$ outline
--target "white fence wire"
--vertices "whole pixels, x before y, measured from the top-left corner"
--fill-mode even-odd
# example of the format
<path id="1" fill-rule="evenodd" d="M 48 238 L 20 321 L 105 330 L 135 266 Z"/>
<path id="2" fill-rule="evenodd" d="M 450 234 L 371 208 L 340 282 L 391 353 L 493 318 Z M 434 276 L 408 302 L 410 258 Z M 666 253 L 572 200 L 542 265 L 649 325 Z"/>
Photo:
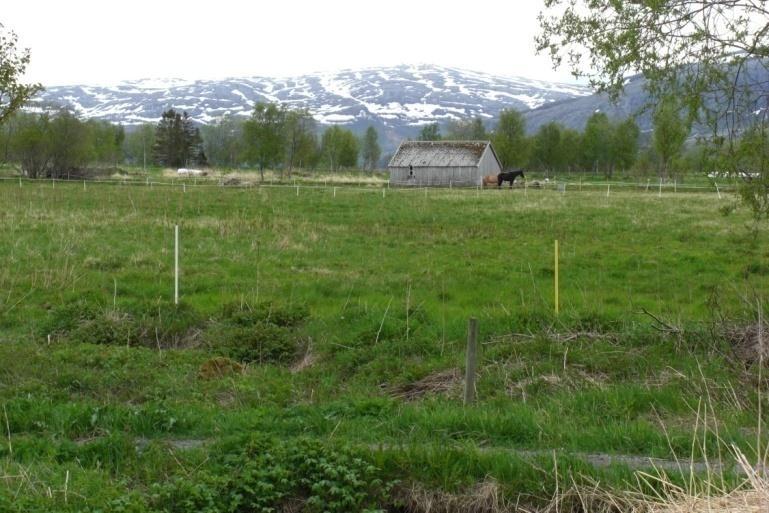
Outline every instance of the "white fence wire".
<path id="1" fill-rule="evenodd" d="M 186 192 L 187 188 L 214 188 L 251 189 L 255 188 L 288 189 L 334 190 L 334 194 L 339 190 L 380 192 L 382 188 L 395 188 L 401 191 L 452 190 L 462 191 L 475 190 L 509 190 L 511 186 L 453 186 L 455 185 L 433 186 L 418 185 L 411 182 L 383 182 L 379 183 L 365 182 L 337 182 L 327 183 L 309 182 L 277 183 L 216 180 L 191 180 L 107 179 L 98 179 L 32 178 L 0 176 L 0 181 L 11 182 L 18 182 L 20 187 L 24 184 L 50 184 L 54 188 L 56 183 L 69 184 L 95 184 L 140 187 L 176 187 Z M 584 191 L 605 191 L 607 195 L 618 190 L 634 190 L 652 193 L 711 192 L 719 195 L 723 192 L 733 192 L 737 186 L 736 182 L 701 185 L 672 182 L 649 181 L 639 182 L 605 181 L 601 182 L 562 180 L 530 180 L 526 182 L 517 182 L 511 189 L 518 190 L 551 190 L 562 194 Z"/>

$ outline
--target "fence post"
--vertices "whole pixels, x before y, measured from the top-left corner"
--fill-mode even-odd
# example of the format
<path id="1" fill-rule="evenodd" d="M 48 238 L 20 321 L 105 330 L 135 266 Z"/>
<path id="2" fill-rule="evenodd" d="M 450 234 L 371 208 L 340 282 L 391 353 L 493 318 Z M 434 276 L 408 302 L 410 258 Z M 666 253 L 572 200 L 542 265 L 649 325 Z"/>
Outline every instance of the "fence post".
<path id="1" fill-rule="evenodd" d="M 559 314 L 559 247 L 558 240 L 554 240 L 554 307 L 555 315 L 558 316 Z"/>
<path id="2" fill-rule="evenodd" d="M 175 263 L 174 265 L 175 269 L 174 280 L 174 304 L 178 306 L 179 298 L 179 226 L 175 225 L 174 237 L 175 241 L 174 259 Z"/>
<path id="3" fill-rule="evenodd" d="M 478 323 L 476 318 L 470 318 L 468 322 L 468 332 L 466 358 L 464 404 L 467 405 L 473 403 L 476 398 L 476 390 L 475 386 L 476 382 L 477 350 Z"/>
<path id="4" fill-rule="evenodd" d="M 721 198 L 720 191 L 717 183 L 714 182 L 716 189 L 719 201 Z"/>

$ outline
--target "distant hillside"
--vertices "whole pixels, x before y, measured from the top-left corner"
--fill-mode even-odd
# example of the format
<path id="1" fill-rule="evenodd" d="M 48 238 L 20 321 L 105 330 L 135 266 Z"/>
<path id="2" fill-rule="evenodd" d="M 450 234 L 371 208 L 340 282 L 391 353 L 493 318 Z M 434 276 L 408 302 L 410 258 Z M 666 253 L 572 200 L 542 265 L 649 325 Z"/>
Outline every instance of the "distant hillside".
<path id="1" fill-rule="evenodd" d="M 157 121 L 164 109 L 172 108 L 186 111 L 197 121 L 206 125 L 225 115 L 249 116 L 256 101 L 274 101 L 297 107 L 307 107 L 322 125 L 342 124 L 358 132 L 373 124 L 383 135 L 387 146 L 393 146 L 403 138 L 414 136 L 424 124 L 480 116 L 492 123 L 502 109 L 509 108 L 525 111 L 553 103 L 590 94 L 590 90 L 578 85 L 553 83 L 514 77 L 504 77 L 452 68 L 425 65 L 366 69 L 312 74 L 290 78 L 251 77 L 216 80 L 185 81 L 172 79 L 127 81 L 112 85 L 51 86 L 38 97 L 38 105 L 67 105 L 82 117 L 102 119 L 129 125 Z"/>
<path id="2" fill-rule="evenodd" d="M 532 132 L 548 122 L 557 121 L 571 128 L 582 129 L 590 116 L 596 112 L 604 112 L 611 118 L 623 118 L 637 114 L 637 121 L 642 131 L 647 132 L 652 130 L 651 112 L 642 112 L 643 108 L 649 101 L 649 96 L 645 90 L 645 79 L 639 74 L 628 79 L 623 94 L 616 103 L 611 102 L 606 94 L 595 94 L 548 103 L 526 112 L 527 128 Z M 766 98 L 769 93 L 769 72 L 759 61 L 751 61 L 735 80 L 737 84 L 744 86 L 749 83 L 753 89 L 752 95 L 746 99 L 748 105 L 742 109 L 746 115 L 737 123 L 750 124 L 756 116 L 763 113 L 766 107 Z M 712 107 L 725 108 L 726 100 L 712 97 L 706 100 Z M 709 132 L 709 127 L 698 125 L 692 128 L 694 134 Z"/>
<path id="3" fill-rule="evenodd" d="M 588 88 L 578 85 L 546 82 L 517 77 L 504 77 L 453 68 L 424 65 L 365 69 L 313 74 L 290 78 L 255 77 L 189 81 L 174 79 L 128 81 L 110 85 L 49 86 L 36 100 L 36 106 L 67 106 L 82 117 L 101 119 L 130 126 L 158 120 L 162 112 L 169 108 L 186 111 L 200 124 L 209 124 L 228 114 L 246 118 L 257 101 L 272 101 L 295 107 L 308 108 L 321 125 L 343 125 L 360 134 L 371 124 L 379 131 L 384 152 L 391 152 L 402 139 L 415 137 L 424 124 L 437 122 L 443 125 L 450 121 L 481 116 L 489 128 L 493 127 L 502 109 L 514 109 L 524 112 L 530 134 L 546 123 L 556 121 L 568 127 L 581 130 L 590 116 L 598 111 L 607 113 L 611 118 L 622 118 L 640 113 L 637 120 L 643 132 L 651 131 L 651 115 L 640 111 L 649 100 L 641 76 L 629 77 L 623 96 L 614 104 L 604 94 L 592 94 Z M 769 84 L 769 75 L 763 67 L 755 63 L 748 71 L 754 82 Z M 694 128 L 694 133 L 707 132 L 707 127 Z M 763 109 L 757 104 L 754 110 L 759 114 Z"/>
<path id="4" fill-rule="evenodd" d="M 526 112 L 524 115 L 527 121 L 527 127 L 530 132 L 534 132 L 541 126 L 547 123 L 555 121 L 574 129 L 582 129 L 590 116 L 596 112 L 603 112 L 613 119 L 625 118 L 640 113 L 636 119 L 643 132 L 651 129 L 651 117 L 649 113 L 641 113 L 644 106 L 648 101 L 648 96 L 644 89 L 645 80 L 638 75 L 628 80 L 624 93 L 616 103 L 611 102 L 607 95 L 601 94 L 593 94 L 583 97 L 554 102 Z"/>

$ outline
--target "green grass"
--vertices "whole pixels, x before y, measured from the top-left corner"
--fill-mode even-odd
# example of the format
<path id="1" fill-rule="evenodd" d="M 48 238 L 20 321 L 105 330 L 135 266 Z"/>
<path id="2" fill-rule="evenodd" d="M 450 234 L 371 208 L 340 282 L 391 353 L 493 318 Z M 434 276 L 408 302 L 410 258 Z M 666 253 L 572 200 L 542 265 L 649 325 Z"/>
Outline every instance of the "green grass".
<path id="1" fill-rule="evenodd" d="M 280 443 L 275 460 L 264 464 L 279 474 L 305 440 L 318 441 L 345 471 L 358 472 L 346 450 L 376 465 L 379 478 L 457 493 L 488 477 L 497 481 L 506 495 L 536 503 L 554 492 L 553 452 L 561 474 L 623 488 L 634 481 L 626 465 L 594 469 L 580 455 L 592 453 L 689 458 L 696 434 L 695 457 L 716 458 L 730 442 L 752 455 L 758 418 L 755 365 L 737 357 L 715 321 L 738 325 L 755 322 L 755 304 L 769 289 L 769 235 L 752 231 L 748 211 L 722 217 L 715 193 L 600 192 L 428 190 L 337 188 L 273 188 L 181 187 L 0 181 L 0 384 L 4 440 L 0 450 L 0 498 L 17 511 L 119 511 L 170 511 L 158 497 L 234 493 L 228 481 L 238 467 L 214 460 L 215 453 L 239 454 L 238 440 L 254 432 Z M 480 319 L 482 347 L 477 406 L 461 405 L 461 379 L 449 379 L 444 391 L 406 399 L 399 393 L 425 377 L 463 367 L 466 322 L 471 315 Z M 248 363 L 245 372 L 201 380 L 200 367 L 219 354 Z M 173 225 L 181 226 L 181 308 L 173 305 Z M 553 315 L 553 242 L 560 243 L 560 317 Z M 674 334 L 657 331 L 645 310 L 681 330 Z M 170 440 L 203 440 L 204 446 L 178 451 Z M 174 480 L 181 477 L 201 488 L 193 493 Z M 382 502 L 381 494 L 367 490 L 366 501 Z M 254 482 L 271 484 L 272 473 Z M 137 451 L 137 439 L 150 444 Z"/>

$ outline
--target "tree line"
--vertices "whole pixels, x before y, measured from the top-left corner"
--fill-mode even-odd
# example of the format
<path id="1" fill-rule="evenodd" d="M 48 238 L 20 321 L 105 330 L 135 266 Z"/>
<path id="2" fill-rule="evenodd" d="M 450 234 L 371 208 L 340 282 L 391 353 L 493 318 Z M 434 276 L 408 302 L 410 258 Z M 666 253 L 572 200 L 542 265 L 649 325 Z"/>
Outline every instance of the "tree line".
<path id="1" fill-rule="evenodd" d="M 335 125 L 319 131 L 315 120 L 307 109 L 291 109 L 272 103 L 257 103 L 248 120 L 226 116 L 214 124 L 200 127 L 196 126 L 186 112 L 166 110 L 156 124 L 144 124 L 129 130 L 106 121 L 82 120 L 67 109 L 42 113 L 14 112 L 0 127 L 0 161 L 17 162 L 26 176 L 55 178 L 80 176 L 89 168 L 114 168 L 123 163 L 145 167 L 152 165 L 174 168 L 214 166 L 229 168 L 258 168 L 263 178 L 266 168 L 290 175 L 295 168 L 340 170 L 361 167 L 371 171 L 379 165 L 381 150 L 376 129 L 370 126 L 360 139 L 351 130 Z"/>
<path id="2" fill-rule="evenodd" d="M 89 169 L 113 169 L 124 163 L 135 166 L 194 167 L 212 165 L 225 168 L 258 168 L 263 178 L 266 168 L 290 175 L 295 168 L 314 169 L 377 168 L 382 155 L 377 131 L 370 126 L 361 138 L 341 126 L 330 126 L 319 132 L 316 122 L 307 109 L 290 109 L 269 103 L 257 103 L 250 117 L 244 120 L 228 116 L 211 125 L 197 127 L 186 113 L 167 110 L 156 124 L 144 124 L 129 130 L 105 121 L 82 120 L 67 110 L 44 113 L 15 112 L 0 127 L 0 161 L 18 163 L 26 177 L 80 177 Z M 617 172 L 668 177 L 727 168 L 725 150 L 709 139 L 687 143 L 691 127 L 678 104 L 670 99 L 658 104 L 652 116 L 654 130 L 644 138 L 633 118 L 610 120 L 605 113 L 593 113 L 582 130 L 574 130 L 554 121 L 541 126 L 534 134 L 528 136 L 524 115 L 514 110 L 504 110 L 493 129 L 488 130 L 481 118 L 451 121 L 442 127 L 436 123 L 424 126 L 419 133 L 418 140 L 491 140 L 504 168 L 523 167 L 546 174 L 587 172 L 611 177 Z M 740 165 L 746 170 L 754 167 L 751 149 L 761 148 L 767 131 L 759 128 L 746 131 L 736 143 Z"/>
<path id="3" fill-rule="evenodd" d="M 528 136 L 525 117 L 516 110 L 503 110 L 494 128 L 488 131 L 481 117 L 468 120 L 451 121 L 443 127 L 436 123 L 423 126 L 417 140 L 431 141 L 440 140 L 491 140 L 504 169 L 523 167 L 546 174 L 557 173 L 587 172 L 611 177 L 617 172 L 640 174 L 655 174 L 667 178 L 673 170 L 677 173 L 703 170 L 702 146 L 685 144 L 690 132 L 690 125 L 682 114 L 680 107 L 670 100 L 660 104 L 654 113 L 652 137 L 644 140 L 634 117 L 612 121 L 605 113 L 597 112 L 591 115 L 582 130 L 571 129 L 557 122 L 550 122 L 540 126 L 534 134 Z"/>
<path id="4" fill-rule="evenodd" d="M 52 114 L 46 113 L 38 114 L 18 112 L 8 118 L 0 127 L 0 155 L 5 162 L 13 161 L 19 163 L 25 175 L 31 178 L 49 177 L 56 178 L 81 176 L 82 172 L 90 166 L 114 167 L 123 162 L 123 146 L 126 138 L 123 127 L 104 121 L 91 120 L 83 121 L 68 111 L 64 110 Z"/>
<path id="5" fill-rule="evenodd" d="M 350 130 L 333 124 L 321 132 L 308 109 L 292 109 L 276 103 L 256 103 L 250 118 L 244 120 L 231 116 L 226 116 L 214 124 L 201 127 L 201 131 L 204 151 L 210 163 L 217 166 L 230 168 L 245 167 L 258 168 L 262 177 L 265 169 L 274 169 L 289 176 L 295 168 L 316 169 L 320 167 L 334 171 L 360 167 L 371 171 L 378 166 L 381 154 L 377 131 L 372 125 L 360 139 Z"/>

